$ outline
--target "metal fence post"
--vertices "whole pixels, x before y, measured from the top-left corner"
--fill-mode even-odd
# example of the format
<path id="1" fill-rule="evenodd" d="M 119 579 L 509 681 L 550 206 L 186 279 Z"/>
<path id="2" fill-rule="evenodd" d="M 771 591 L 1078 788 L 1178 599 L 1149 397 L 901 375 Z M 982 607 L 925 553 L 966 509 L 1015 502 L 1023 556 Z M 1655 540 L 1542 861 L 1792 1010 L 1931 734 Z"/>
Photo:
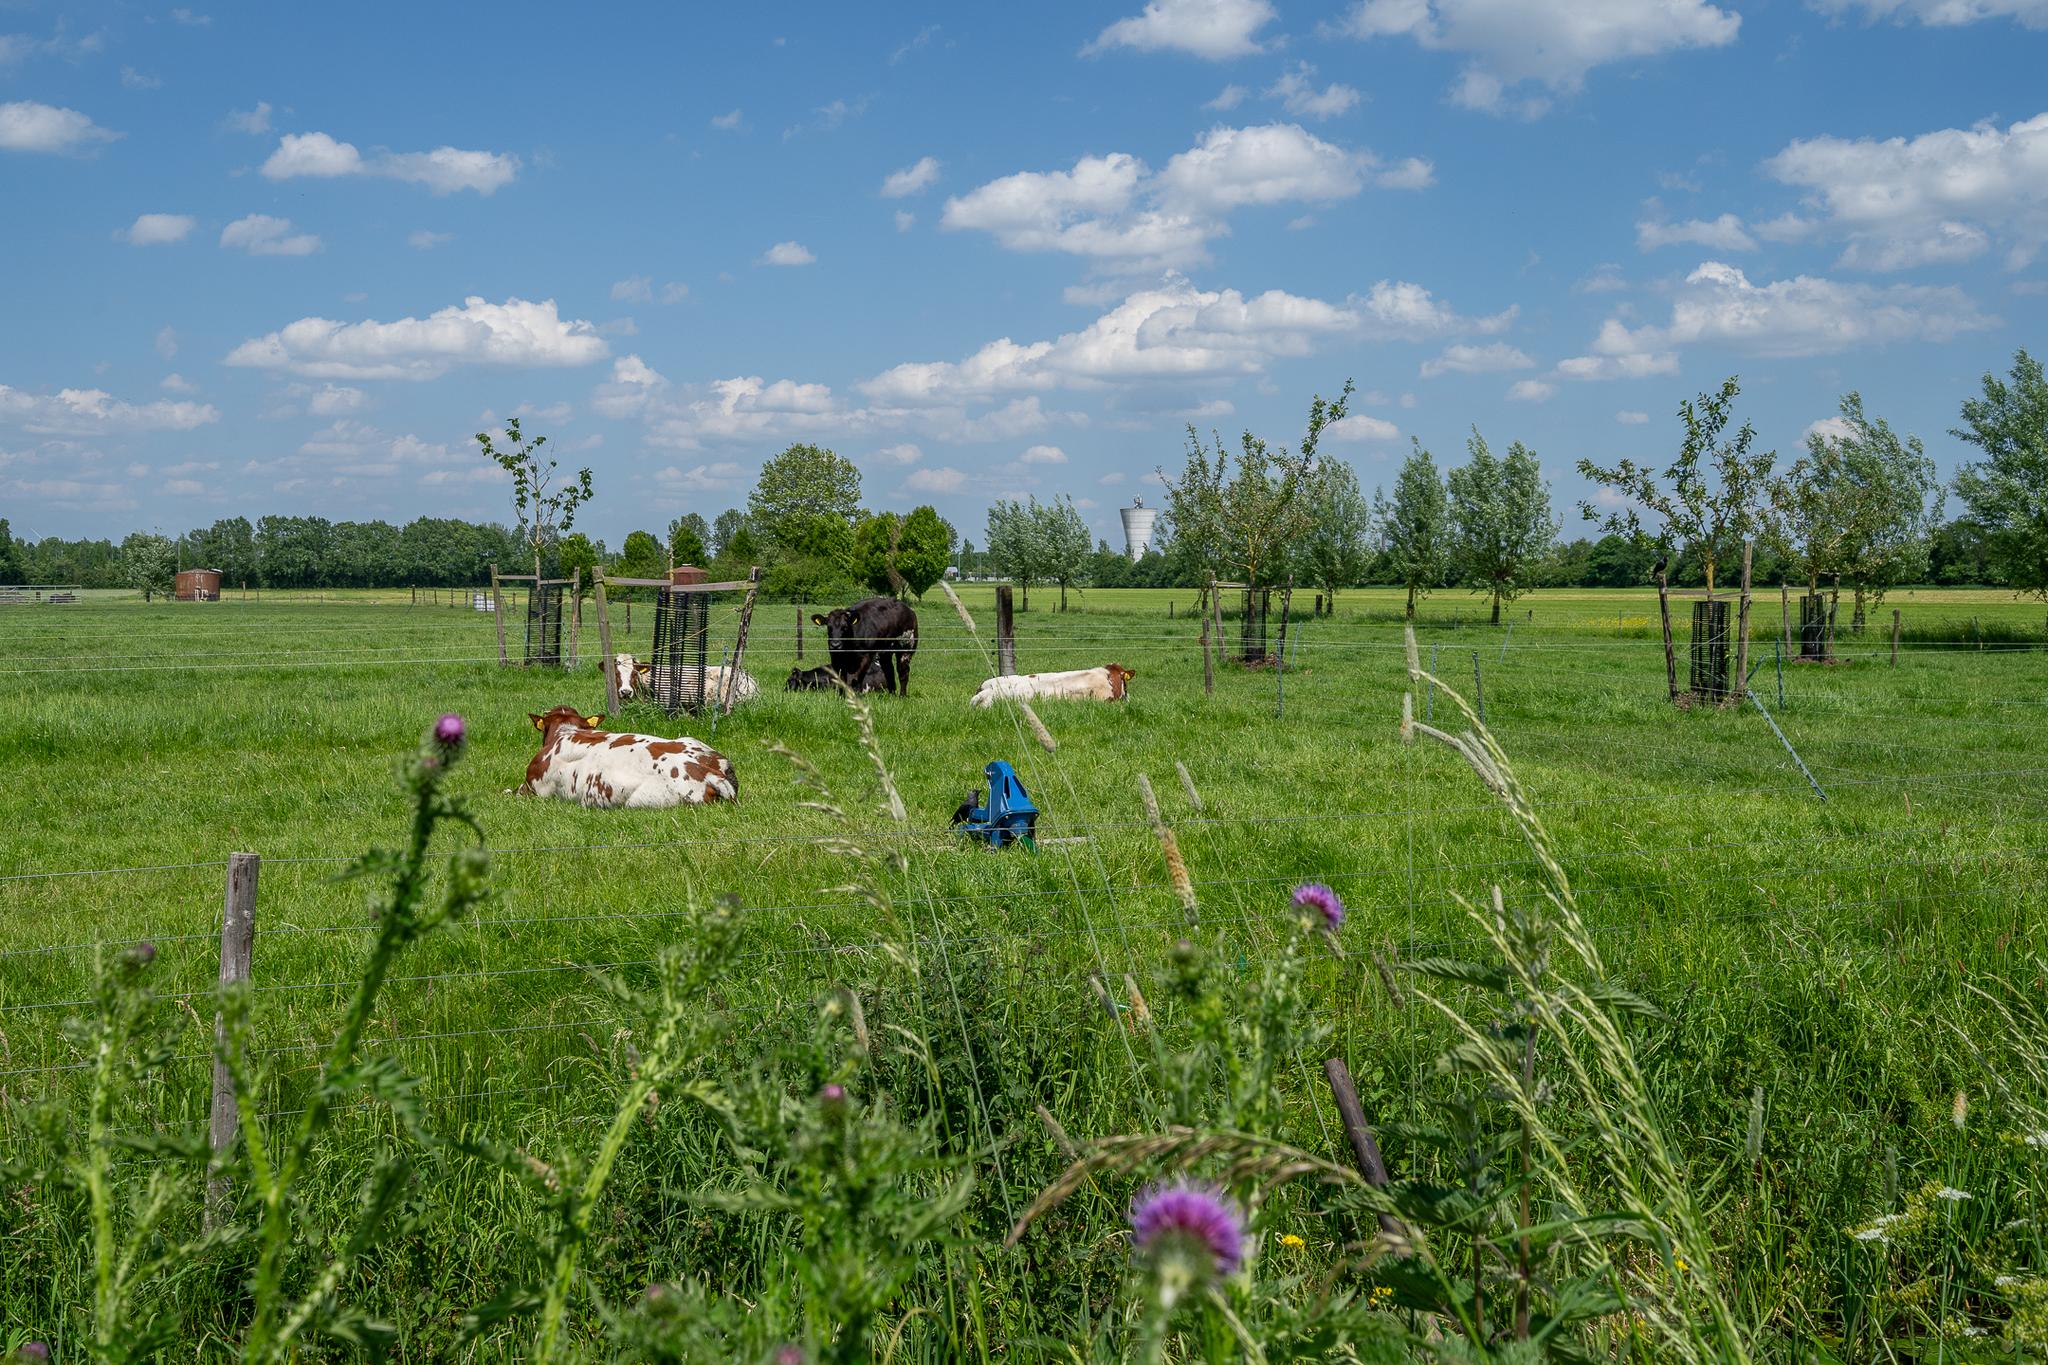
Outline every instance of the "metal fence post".
<path id="1" fill-rule="evenodd" d="M 260 857 L 255 853 L 235 852 L 229 857 L 222 922 L 218 980 L 223 987 L 249 979 L 252 967 Z M 228 1046 L 224 1016 L 217 1010 L 209 1137 L 216 1167 L 237 1140 L 240 1124 L 233 1075 L 220 1055 Z M 217 1226 L 225 1214 L 230 1194 L 226 1177 L 216 1174 L 209 1178 L 205 1211 L 207 1227 Z"/>

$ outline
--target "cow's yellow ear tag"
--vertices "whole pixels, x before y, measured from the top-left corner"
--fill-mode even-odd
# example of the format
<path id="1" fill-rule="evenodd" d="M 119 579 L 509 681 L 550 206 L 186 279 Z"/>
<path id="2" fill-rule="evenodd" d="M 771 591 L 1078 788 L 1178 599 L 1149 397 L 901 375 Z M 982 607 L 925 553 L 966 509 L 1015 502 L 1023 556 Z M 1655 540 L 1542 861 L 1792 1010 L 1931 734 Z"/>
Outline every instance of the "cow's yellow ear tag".
<path id="1" fill-rule="evenodd" d="M 600 727 L 605 719 L 604 714 L 585 716 L 584 720 L 587 726 L 594 728 Z"/>

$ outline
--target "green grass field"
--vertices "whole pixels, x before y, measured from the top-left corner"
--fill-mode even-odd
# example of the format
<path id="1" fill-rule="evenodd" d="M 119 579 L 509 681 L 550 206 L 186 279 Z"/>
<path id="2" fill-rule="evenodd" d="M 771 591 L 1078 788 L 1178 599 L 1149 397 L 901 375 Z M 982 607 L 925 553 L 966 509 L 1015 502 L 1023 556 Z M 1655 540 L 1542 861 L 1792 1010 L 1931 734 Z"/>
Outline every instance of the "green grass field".
<path id="1" fill-rule="evenodd" d="M 129 1122 L 193 1130 L 205 1122 L 224 858 L 237 849 L 262 855 L 254 1017 L 272 1068 L 266 1111 L 300 1107 L 313 1054 L 332 1034 L 369 938 L 362 886 L 334 875 L 370 844 L 399 842 L 408 810 L 394 767 L 441 711 L 468 717 L 472 744 L 451 779 L 488 833 L 495 898 L 479 917 L 423 942 L 402 960 L 367 1037 L 419 1074 L 438 1131 L 492 1133 L 536 1151 L 588 1142 L 613 1105 L 613 1008 L 585 967 L 639 976 L 715 896 L 739 900 L 738 956 L 715 992 L 720 1042 L 706 1069 L 735 1075 L 812 1037 L 819 1001 L 843 984 L 862 994 L 869 1031 L 912 1042 L 941 1126 L 979 1175 L 958 1238 L 888 1308 L 903 1358 L 1088 1355 L 1089 1323 L 1124 1283 L 1123 1187 L 1095 1189 L 1005 1252 L 1002 1231 L 1065 1163 L 1039 1106 L 1076 1140 L 1144 1129 L 1151 1120 L 1130 1017 L 1108 1018 L 1089 979 L 1130 982 L 1172 1028 L 1161 994 L 1181 937 L 1252 979 L 1292 932 L 1287 896 L 1300 881 L 1327 881 L 1348 902 L 1347 955 L 1312 967 L 1304 1007 L 1333 1028 L 1375 1122 L 1413 1115 L 1447 1035 L 1439 1021 L 1384 989 L 1372 954 L 1477 953 L 1461 898 L 1528 894 L 1531 866 L 1513 825 L 1452 755 L 1398 743 L 1403 661 L 1397 594 L 1349 591 L 1332 618 L 1297 621 L 1285 676 L 1224 664 L 1208 697 L 1191 592 L 1093 591 L 1060 614 L 1048 589 L 1017 620 L 1021 670 L 1127 664 L 1137 672 L 1125 705 L 1041 704 L 1058 749 L 1044 753 L 1013 709 L 970 710 L 994 622 L 989 588 L 962 590 L 984 633 L 971 638 L 938 593 L 926 599 L 909 698 L 872 698 L 877 741 L 906 802 L 912 833 L 891 829 L 848 708 L 833 696 L 779 690 L 795 658 L 795 608 L 763 604 L 746 660 L 765 693 L 716 725 L 629 706 L 610 726 L 707 736 L 738 765 L 740 801 L 706 809 L 602 812 L 510 796 L 537 744 L 526 715 L 562 702 L 602 710 L 599 675 L 497 667 L 493 618 L 380 593 L 145 607 L 125 597 L 0 610 L 0 973 L 0 1149 L 32 1154 L 38 1101 L 79 1102 L 82 1054 L 60 1026 L 91 999 L 95 944 L 156 943 L 156 988 L 175 1057 Z M 1766 1358 L 1796 1359 L 1850 1334 L 1876 1271 L 1849 1234 L 1928 1179 L 1972 1191 L 1963 1215 L 1988 1227 L 2029 1210 L 2041 1175 L 1970 1047 L 2003 1042 L 1978 989 L 2008 979 L 2038 993 L 2048 736 L 2042 608 L 2000 592 L 1896 591 L 1832 666 L 1790 665 L 1776 668 L 1777 593 L 1756 600 L 1753 685 L 1828 798 L 1823 802 L 1755 708 L 1675 710 L 1666 700 L 1653 594 L 1580 590 L 1535 592 L 1492 629 L 1477 598 L 1438 593 L 1417 622 L 1423 662 L 1471 695 L 1476 664 L 1486 715 L 1554 835 L 1609 965 L 1661 1011 L 1637 1036 L 1666 1124 L 1708 1204 L 1724 1280 Z M 519 1359 L 517 1329 L 457 1337 L 460 1314 L 499 1291 L 537 1214 L 497 1172 L 449 1153 L 410 1207 L 404 1235 L 351 1276 L 344 1295 L 397 1326 L 407 1359 Z M 774 1278 L 773 1219 L 708 1210 L 681 1195 L 720 1179 L 718 1145 L 680 1118 L 637 1131 L 607 1192 L 588 1266 L 613 1299 L 690 1274 L 744 1300 Z M 0 1203 L 0 1324 L 22 1336 L 63 1339 L 90 1249 L 60 1231 L 69 1212 L 26 1195 Z M 1039 850 L 988 854 L 947 833 L 947 815 L 993 758 L 1013 761 L 1042 810 Z M 1348 1160 L 1317 1054 L 1295 1058 L 1272 1137 Z M 181 1282 L 192 1349 L 220 1353 L 239 1323 L 233 1273 Z M 317 1174 L 332 1208 L 344 1209 L 389 1124 L 368 1104 L 346 1115 L 341 1154 Z M 1149 774 L 1195 883 L 1200 922 L 1189 927 L 1139 799 L 1138 775 Z M 844 841 L 906 854 L 887 888 L 900 924 L 849 892 Z M 812 808 L 773 743 L 814 762 L 851 823 Z M 1303 1216 L 1304 1255 L 1335 1267 L 1350 1232 Z M 652 608 L 640 603 L 614 647 L 646 651 Z M 1760 1160 L 1743 1162 L 1753 1088 L 1766 1105 Z M 1967 1311 L 1994 1333 L 2011 1306 L 1974 1299 Z M 1961 1139 L 1949 1120 L 1958 1089 L 1979 1107 Z M 890 948 L 909 941 L 922 963 L 913 988 Z M 1890 665 L 1891 608 L 1900 608 L 1907 645 Z M 1418 714 L 1445 723 L 1449 705 L 1422 694 Z"/>

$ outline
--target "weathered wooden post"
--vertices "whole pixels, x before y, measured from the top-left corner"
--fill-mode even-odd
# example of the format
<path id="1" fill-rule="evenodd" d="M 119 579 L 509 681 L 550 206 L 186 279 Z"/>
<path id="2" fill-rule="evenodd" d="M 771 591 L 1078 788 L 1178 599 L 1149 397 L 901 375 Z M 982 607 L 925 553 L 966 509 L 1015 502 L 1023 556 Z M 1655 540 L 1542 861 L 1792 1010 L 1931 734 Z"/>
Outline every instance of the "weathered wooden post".
<path id="1" fill-rule="evenodd" d="M 1753 540 L 1744 539 L 1740 603 L 1738 617 L 1737 662 L 1732 686 L 1733 698 L 1739 702 L 1745 692 L 1748 669 L 1749 638 L 1748 625 L 1751 600 Z"/>
<path id="2" fill-rule="evenodd" d="M 230 854 L 223 910 L 218 979 L 222 987 L 247 980 L 251 975 L 260 857 L 255 853 L 239 852 Z M 233 1075 L 222 1056 L 228 1045 L 225 1017 L 216 1011 L 216 1046 L 210 1110 L 209 1139 L 216 1169 L 239 1135 L 240 1120 Z M 219 1225 L 227 1211 L 230 1193 L 226 1177 L 216 1174 L 208 1179 L 204 1221 L 208 1230 Z"/>
<path id="3" fill-rule="evenodd" d="M 750 570 L 732 657 L 725 674 L 725 694 L 723 700 L 723 713 L 729 715 L 735 703 L 737 680 L 742 664 L 748 640 L 752 612 L 755 604 L 762 572 L 759 566 L 753 566 Z"/>
<path id="4" fill-rule="evenodd" d="M 597 612 L 601 653 L 601 672 L 605 679 L 605 713 L 609 715 L 616 712 L 619 704 L 616 670 L 609 627 L 607 593 L 603 568 L 599 566 L 593 570 L 595 604 Z"/>
<path id="5" fill-rule="evenodd" d="M 1893 669 L 1897 667 L 1901 627 L 1901 612 L 1896 607 L 1893 612 L 1893 626 L 1891 636 L 1891 651 L 1890 664 Z"/>
<path id="6" fill-rule="evenodd" d="M 580 565 L 572 568 L 572 576 L 569 583 L 571 590 L 571 610 L 567 667 L 572 671 L 578 666 L 578 657 L 580 630 Z"/>
<path id="7" fill-rule="evenodd" d="M 1214 574 L 1210 573 L 1204 591 L 1204 598 L 1202 604 L 1202 631 L 1201 640 L 1203 652 L 1205 696 L 1213 695 L 1214 673 L 1214 643 L 1212 639 L 1211 616 L 1207 604 L 1214 594 Z"/>
<path id="8" fill-rule="evenodd" d="M 1667 664 L 1668 696 L 1674 703 L 1677 698 L 1675 655 L 1669 610 L 1668 589 L 1668 576 L 1666 570 L 1660 565 L 1656 572 L 1664 651 Z"/>
<path id="9" fill-rule="evenodd" d="M 1374 1134 L 1366 1119 L 1348 1068 L 1340 1058 L 1333 1057 L 1326 1060 L 1325 1070 L 1360 1173 L 1372 1187 L 1383 1189 L 1390 1183 L 1390 1178 Z M 1399 1218 L 1391 1213 L 1382 1212 L 1377 1215 L 1381 1232 L 1391 1245 L 1407 1249 L 1409 1242 L 1407 1230 Z"/>
<path id="10" fill-rule="evenodd" d="M 798 605 L 796 609 L 796 624 L 795 647 L 796 661 L 801 663 L 804 656 L 804 630 L 805 618 L 802 606 Z"/>
<path id="11" fill-rule="evenodd" d="M 1013 586 L 1004 584 L 996 587 L 997 631 L 997 663 L 999 675 L 1011 675 L 1016 672 L 1015 655 Z"/>
<path id="12" fill-rule="evenodd" d="M 491 563 L 491 577 L 493 613 L 495 619 L 500 667 L 507 665 L 503 594 L 500 586 L 498 564 Z"/>
<path id="13" fill-rule="evenodd" d="M 1282 621 L 1275 662 L 1277 697 L 1275 714 L 1284 717 L 1284 677 L 1287 659 L 1289 616 L 1293 578 L 1290 574 L 1283 587 L 1282 600 Z"/>

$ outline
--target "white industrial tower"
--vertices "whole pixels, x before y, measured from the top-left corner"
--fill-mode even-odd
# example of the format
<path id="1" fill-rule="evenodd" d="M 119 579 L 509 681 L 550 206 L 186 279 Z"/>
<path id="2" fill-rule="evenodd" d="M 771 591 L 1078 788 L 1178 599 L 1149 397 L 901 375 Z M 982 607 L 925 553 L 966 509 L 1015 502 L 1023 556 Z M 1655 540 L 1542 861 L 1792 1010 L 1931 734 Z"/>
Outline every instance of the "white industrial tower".
<path id="1" fill-rule="evenodd" d="M 1119 509 L 1126 541 L 1126 554 L 1133 561 L 1140 559 L 1149 547 L 1153 526 L 1157 514 L 1156 509 L 1144 507 L 1141 498 L 1134 498 L 1133 506 Z"/>

